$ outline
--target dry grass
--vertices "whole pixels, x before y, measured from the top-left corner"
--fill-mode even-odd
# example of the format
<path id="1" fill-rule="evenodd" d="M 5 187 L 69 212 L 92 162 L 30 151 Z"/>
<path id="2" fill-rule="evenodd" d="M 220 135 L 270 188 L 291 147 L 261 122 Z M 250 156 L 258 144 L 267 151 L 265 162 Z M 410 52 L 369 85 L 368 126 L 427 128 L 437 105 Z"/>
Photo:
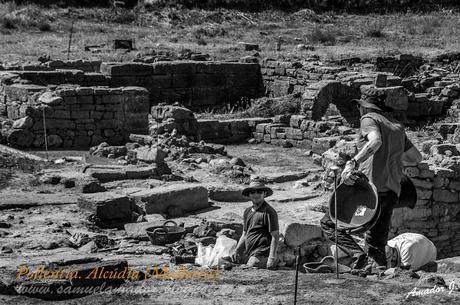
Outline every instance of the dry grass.
<path id="1" fill-rule="evenodd" d="M 117 38 L 134 38 L 138 49 L 141 53 L 149 50 L 177 52 L 184 49 L 210 54 L 212 59 L 221 60 L 234 59 L 254 53 L 244 51 L 237 42 L 243 41 L 260 44 L 260 57 L 268 57 L 284 59 L 301 59 L 306 56 L 317 55 L 324 59 L 337 59 L 353 56 L 368 57 L 378 55 L 393 55 L 401 52 L 425 55 L 430 55 L 446 51 L 454 51 L 460 49 L 460 42 L 457 38 L 460 33 L 460 13 L 441 11 L 423 15 L 413 14 L 367 15 L 335 15 L 331 14 L 317 15 L 303 11 L 293 14 L 277 11 L 269 11 L 257 13 L 245 13 L 222 9 L 213 11 L 165 9 L 149 12 L 106 9 L 43 9 L 36 6 L 20 6 L 0 4 L 0 53 L 4 61 L 35 60 L 37 56 L 48 54 L 53 58 L 65 59 L 71 22 L 75 21 L 71 58 L 90 58 L 106 60 L 129 60 L 135 58 L 136 53 L 119 53 L 110 49 L 111 40 Z M 298 52 L 295 46 L 300 43 L 315 44 L 316 51 Z M 104 45 L 100 53 L 84 52 L 84 45 Z M 281 52 L 275 51 L 275 44 L 280 35 L 282 39 Z"/>

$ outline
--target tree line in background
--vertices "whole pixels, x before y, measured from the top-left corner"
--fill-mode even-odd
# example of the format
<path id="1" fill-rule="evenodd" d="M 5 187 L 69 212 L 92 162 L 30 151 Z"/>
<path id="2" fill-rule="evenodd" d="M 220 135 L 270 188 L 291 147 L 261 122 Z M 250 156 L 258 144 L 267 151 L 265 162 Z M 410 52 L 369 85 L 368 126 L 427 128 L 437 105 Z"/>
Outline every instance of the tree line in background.
<path id="1" fill-rule="evenodd" d="M 295 10 L 306 8 L 314 10 L 318 12 L 325 11 L 350 12 L 357 13 L 380 13 L 396 11 L 423 11 L 445 9 L 443 8 L 453 9 L 460 8 L 460 0 L 14 0 L 18 4 L 23 4 L 32 3 L 44 6 L 50 6 L 55 5 L 63 7 L 71 6 L 76 7 L 111 7 L 115 6 L 119 7 L 132 8 L 138 5 L 147 7 L 152 9 L 172 6 L 174 7 L 197 8 L 209 9 L 220 8 L 229 8 L 256 11 L 270 9 Z"/>

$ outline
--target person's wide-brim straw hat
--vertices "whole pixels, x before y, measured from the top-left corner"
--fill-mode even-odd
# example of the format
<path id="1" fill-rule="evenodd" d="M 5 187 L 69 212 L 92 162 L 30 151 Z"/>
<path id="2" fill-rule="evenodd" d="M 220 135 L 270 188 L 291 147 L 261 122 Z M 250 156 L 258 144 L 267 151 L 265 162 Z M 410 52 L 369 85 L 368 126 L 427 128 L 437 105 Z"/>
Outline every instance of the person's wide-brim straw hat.
<path id="1" fill-rule="evenodd" d="M 263 182 L 259 181 L 251 181 L 249 186 L 243 189 L 242 191 L 242 195 L 246 197 L 249 197 L 249 193 L 254 190 L 262 190 L 266 193 L 265 197 L 268 197 L 272 195 L 273 194 L 273 190 L 265 185 Z"/>

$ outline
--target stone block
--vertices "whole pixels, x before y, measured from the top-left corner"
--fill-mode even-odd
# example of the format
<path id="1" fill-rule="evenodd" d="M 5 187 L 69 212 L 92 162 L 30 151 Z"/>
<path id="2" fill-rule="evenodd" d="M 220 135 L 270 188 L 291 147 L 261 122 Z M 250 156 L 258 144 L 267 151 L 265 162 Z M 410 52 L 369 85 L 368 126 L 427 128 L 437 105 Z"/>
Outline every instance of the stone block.
<path id="1" fill-rule="evenodd" d="M 419 188 L 416 189 L 417 194 L 417 198 L 420 199 L 430 199 L 433 193 L 433 191 L 431 190 Z"/>
<path id="2" fill-rule="evenodd" d="M 459 193 L 455 191 L 448 190 L 442 189 L 435 189 L 433 193 L 433 198 L 435 201 L 448 202 L 459 202 Z"/>
<path id="3" fill-rule="evenodd" d="M 136 192 L 130 195 L 138 204 L 145 206 L 145 210 L 147 214 L 167 213 L 168 208 L 175 207 L 179 208 L 185 212 L 192 212 L 209 207 L 210 205 L 208 201 L 208 192 L 206 188 L 200 185 L 192 184 L 176 184 L 178 185 L 161 186 L 154 189 Z"/>
<path id="4" fill-rule="evenodd" d="M 153 69 L 152 65 L 148 64 L 138 63 L 107 63 L 103 62 L 100 69 L 102 74 L 112 76 L 148 76 L 153 74 Z"/>
<path id="5" fill-rule="evenodd" d="M 411 178 L 411 180 L 416 187 L 419 188 L 428 189 L 432 189 L 433 187 L 433 182 L 428 180 L 428 181 L 426 180 L 414 178 Z"/>
<path id="6" fill-rule="evenodd" d="M 322 231 L 319 225 L 306 224 L 296 223 L 286 223 L 281 227 L 280 232 L 284 237 L 285 243 L 289 246 L 293 247 L 298 246 L 313 239 L 322 237 Z"/>
<path id="7" fill-rule="evenodd" d="M 264 123 L 260 124 L 257 124 L 256 127 L 256 131 L 257 133 L 261 133 L 261 134 L 265 133 L 265 131 L 268 125 L 270 125 L 270 123 Z"/>
<path id="8" fill-rule="evenodd" d="M 434 188 L 444 188 L 448 186 L 449 184 L 449 180 L 448 178 L 435 176 L 433 179 L 433 184 Z"/>
<path id="9" fill-rule="evenodd" d="M 140 147 L 135 150 L 137 159 L 145 162 L 152 163 L 163 163 L 167 153 L 161 149 L 159 149 L 152 147 L 144 146 L 146 147 Z"/>
<path id="10" fill-rule="evenodd" d="M 15 129 L 28 129 L 32 128 L 34 124 L 34 120 L 32 117 L 28 116 L 25 117 L 20 119 L 19 119 L 13 122 L 12 128 Z"/>
<path id="11" fill-rule="evenodd" d="M 96 213 L 96 216 L 100 225 L 122 225 L 129 222 L 132 222 L 133 212 L 137 210 L 134 201 L 130 198 L 128 196 L 112 192 L 103 192 L 101 193 L 96 193 L 89 195 L 81 195 L 78 201 L 78 205 L 82 208 Z"/>
<path id="12" fill-rule="evenodd" d="M 262 133 L 257 132 L 253 133 L 253 136 L 257 143 L 262 143 L 264 140 L 264 134 Z"/>
<path id="13" fill-rule="evenodd" d="M 385 105 L 392 108 L 396 110 L 403 110 L 403 111 L 407 110 L 409 105 L 408 98 L 406 91 L 402 86 L 387 87 L 381 88 L 377 88 L 373 86 L 369 86 L 365 85 L 366 86 L 361 86 L 361 92 L 363 93 L 372 88 L 380 94 L 385 95 Z"/>
<path id="14" fill-rule="evenodd" d="M 425 170 L 421 170 L 418 176 L 420 178 L 433 178 L 434 176 L 434 171 L 430 169 L 423 169 Z"/>
<path id="15" fill-rule="evenodd" d="M 296 128 L 286 128 L 286 136 L 288 139 L 301 140 L 303 139 L 303 134 L 301 130 Z"/>
<path id="16" fill-rule="evenodd" d="M 27 130 L 19 129 L 14 129 L 7 132 L 7 139 L 8 143 L 14 146 L 22 148 L 27 148 L 31 146 L 34 140 L 34 134 L 31 132 Z"/>
<path id="17" fill-rule="evenodd" d="M 73 142 L 73 146 L 76 148 L 89 148 L 89 147 L 91 143 L 91 137 L 82 135 L 76 135 Z"/>

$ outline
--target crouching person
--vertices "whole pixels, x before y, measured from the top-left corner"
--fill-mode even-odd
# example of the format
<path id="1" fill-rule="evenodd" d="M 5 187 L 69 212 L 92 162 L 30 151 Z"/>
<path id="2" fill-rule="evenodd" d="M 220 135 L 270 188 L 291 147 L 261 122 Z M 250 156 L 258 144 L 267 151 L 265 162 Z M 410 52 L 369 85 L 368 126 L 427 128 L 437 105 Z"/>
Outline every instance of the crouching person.
<path id="1" fill-rule="evenodd" d="M 246 209 L 243 216 L 244 221 L 243 226 L 243 233 L 237 245 L 233 260 L 239 263 L 245 263 L 250 267 L 273 269 L 277 266 L 277 251 L 279 239 L 279 225 L 277 212 L 264 199 L 270 196 L 274 193 L 270 188 L 265 186 L 262 182 L 255 180 L 251 182 L 249 187 L 245 188 L 242 192 L 243 196 L 250 198 L 253 206 Z"/>
<path id="2" fill-rule="evenodd" d="M 388 241 L 386 248 L 386 254 L 388 267 L 399 267 L 402 269 L 410 269 L 416 271 L 420 270 L 428 272 L 437 272 L 437 265 L 435 262 L 437 254 L 436 246 L 427 238 L 423 235 L 415 233 L 403 233 Z"/>

